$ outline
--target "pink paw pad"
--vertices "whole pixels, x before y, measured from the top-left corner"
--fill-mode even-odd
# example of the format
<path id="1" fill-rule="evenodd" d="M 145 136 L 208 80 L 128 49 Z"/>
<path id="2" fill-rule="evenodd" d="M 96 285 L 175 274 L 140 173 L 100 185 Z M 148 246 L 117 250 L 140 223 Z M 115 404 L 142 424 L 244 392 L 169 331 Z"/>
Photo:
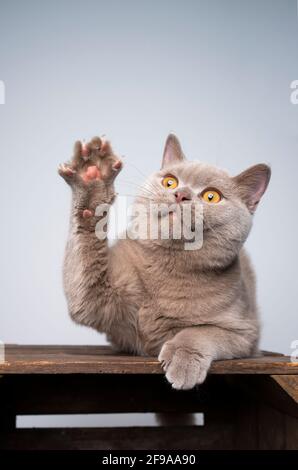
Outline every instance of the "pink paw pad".
<path id="1" fill-rule="evenodd" d="M 88 219 L 86 218 L 91 218 L 93 215 L 92 211 L 87 209 L 86 208 L 83 212 L 83 218 Z"/>
<path id="2" fill-rule="evenodd" d="M 94 180 L 100 180 L 101 175 L 99 169 L 95 165 L 93 166 L 89 166 L 85 173 L 82 176 L 83 180 L 86 182 Z"/>

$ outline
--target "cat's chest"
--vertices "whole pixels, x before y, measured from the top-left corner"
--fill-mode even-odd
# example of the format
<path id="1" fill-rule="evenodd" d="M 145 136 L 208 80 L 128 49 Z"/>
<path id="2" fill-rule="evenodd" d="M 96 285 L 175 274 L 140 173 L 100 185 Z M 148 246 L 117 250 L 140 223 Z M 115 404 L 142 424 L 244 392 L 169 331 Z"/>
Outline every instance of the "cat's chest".
<path id="1" fill-rule="evenodd" d="M 215 281 L 210 279 L 195 272 L 168 272 L 165 270 L 149 269 L 144 280 L 147 294 L 145 302 L 154 306 L 155 317 L 160 315 L 172 318 L 176 318 L 179 322 L 183 319 L 188 322 L 193 321 L 194 316 L 198 317 L 210 307 L 208 307 L 212 302 L 212 300 L 216 295 L 217 286 Z"/>
<path id="2" fill-rule="evenodd" d="M 156 354 L 164 342 L 169 339 L 182 328 L 206 323 L 206 317 L 208 314 L 206 311 L 206 305 L 210 309 L 209 303 L 206 296 L 207 292 L 204 288 L 204 282 L 198 277 L 185 273 L 185 275 L 169 273 L 166 275 L 162 272 L 152 271 L 148 270 L 144 280 L 145 294 L 140 308 L 138 312 L 138 326 L 139 334 L 144 351 L 149 354 Z"/>
<path id="3" fill-rule="evenodd" d="M 237 285 L 228 276 L 214 272 L 210 273 L 182 270 L 168 270 L 148 265 L 143 272 L 142 283 L 144 295 L 141 301 L 137 316 L 137 325 L 140 342 L 144 351 L 148 354 L 156 354 L 164 342 L 170 339 L 179 331 L 184 328 L 203 325 L 211 323 L 215 324 L 218 320 L 234 301 L 237 296 Z"/>

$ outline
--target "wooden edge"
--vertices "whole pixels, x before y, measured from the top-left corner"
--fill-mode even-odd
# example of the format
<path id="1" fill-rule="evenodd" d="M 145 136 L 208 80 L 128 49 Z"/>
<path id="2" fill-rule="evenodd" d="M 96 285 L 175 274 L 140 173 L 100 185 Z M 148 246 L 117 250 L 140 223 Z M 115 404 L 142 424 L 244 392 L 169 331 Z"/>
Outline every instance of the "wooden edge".
<path id="1" fill-rule="evenodd" d="M 289 395 L 298 405 L 298 376 L 296 375 L 271 375 L 271 378 Z"/>
<path id="2" fill-rule="evenodd" d="M 278 383 L 278 380 L 283 383 L 282 379 L 285 375 L 244 375 L 240 376 L 234 375 L 230 375 L 225 378 L 227 382 L 233 388 L 231 389 L 242 391 L 246 396 L 250 396 L 257 402 L 261 403 L 290 416 L 297 419 L 298 417 L 298 411 L 297 400 L 294 399 L 292 395 L 288 393 L 283 386 Z M 289 375 L 289 382 L 292 376 L 297 384 L 298 376 L 293 376 Z"/>
<path id="3" fill-rule="evenodd" d="M 7 353 L 5 362 L 0 364 L 0 374 L 6 375 L 11 374 L 125 374 L 164 374 L 161 365 L 156 357 L 148 357 L 118 354 L 108 346 L 51 346 L 27 345 L 19 346 L 7 345 Z M 288 375 L 298 375 L 298 363 L 293 363 L 290 357 L 263 351 L 261 356 L 214 361 L 211 366 L 209 374 L 252 374 L 277 375 L 281 374 Z"/>
<path id="4" fill-rule="evenodd" d="M 149 358 L 114 356 L 99 357 L 90 359 L 87 355 L 85 359 L 56 357 L 44 359 L 42 358 L 37 359 L 30 357 L 22 360 L 18 359 L 9 360 L 5 363 L 0 365 L 0 375 L 17 374 L 72 374 L 76 373 L 83 374 L 163 374 L 161 365 L 156 358 Z M 209 373 L 214 374 L 232 375 L 237 374 L 266 375 L 268 376 L 283 375 L 298 375 L 298 365 L 292 363 L 289 358 L 268 357 L 257 359 L 250 358 L 214 361 L 211 366 Z"/>

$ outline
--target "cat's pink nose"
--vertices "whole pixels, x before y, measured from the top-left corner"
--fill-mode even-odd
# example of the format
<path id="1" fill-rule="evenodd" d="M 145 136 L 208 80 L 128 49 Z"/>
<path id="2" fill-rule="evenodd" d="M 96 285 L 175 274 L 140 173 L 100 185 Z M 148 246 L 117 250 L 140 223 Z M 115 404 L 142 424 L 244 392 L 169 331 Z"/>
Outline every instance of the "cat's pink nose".
<path id="1" fill-rule="evenodd" d="M 179 191 L 175 193 L 176 202 L 179 203 L 185 201 L 191 200 L 191 199 L 187 193 L 182 191 Z"/>

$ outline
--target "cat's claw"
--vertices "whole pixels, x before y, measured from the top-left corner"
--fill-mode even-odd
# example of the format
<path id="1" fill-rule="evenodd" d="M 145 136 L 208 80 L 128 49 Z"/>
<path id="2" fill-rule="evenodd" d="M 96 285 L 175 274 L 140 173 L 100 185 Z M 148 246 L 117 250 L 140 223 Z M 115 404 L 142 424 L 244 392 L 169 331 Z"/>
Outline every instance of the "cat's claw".
<path id="1" fill-rule="evenodd" d="M 65 164 L 60 164 L 58 168 L 58 172 L 64 179 L 68 179 L 75 175 L 76 171 L 67 165 Z"/>
<path id="2" fill-rule="evenodd" d="M 183 389 L 185 390 L 193 388 L 195 385 L 203 383 L 205 379 L 211 363 L 210 357 L 202 355 L 198 352 L 194 351 L 190 351 L 180 345 L 175 345 L 175 343 L 168 341 L 163 346 L 158 357 L 158 359 L 161 363 L 166 375 L 167 380 L 171 383 L 174 389 Z"/>
<path id="3" fill-rule="evenodd" d="M 112 167 L 113 171 L 117 172 L 118 171 L 122 168 L 122 162 L 119 160 L 117 160 L 113 165 Z"/>

